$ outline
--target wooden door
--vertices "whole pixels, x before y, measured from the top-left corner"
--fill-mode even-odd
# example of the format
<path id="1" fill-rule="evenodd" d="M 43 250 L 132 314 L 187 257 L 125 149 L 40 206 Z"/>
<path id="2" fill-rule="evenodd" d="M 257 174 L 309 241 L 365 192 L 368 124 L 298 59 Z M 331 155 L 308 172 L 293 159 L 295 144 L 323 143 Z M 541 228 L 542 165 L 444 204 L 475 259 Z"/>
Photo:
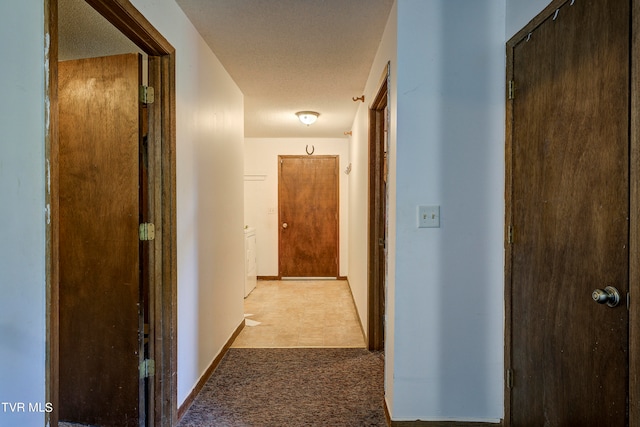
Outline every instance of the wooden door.
<path id="1" fill-rule="evenodd" d="M 511 141 L 507 152 L 511 154 L 511 192 L 507 212 L 511 217 L 512 235 L 509 247 L 511 275 L 507 274 L 507 314 L 510 324 L 511 354 L 507 357 L 512 378 L 512 388 L 506 392 L 510 399 L 511 426 L 627 426 L 628 366 L 628 318 L 627 301 L 629 264 L 629 0 L 581 0 L 566 3 L 527 35 L 513 43 L 512 62 L 515 91 L 512 106 Z M 615 286 L 621 294 L 621 303 L 613 308 L 593 302 L 592 291 L 608 286 Z"/>
<path id="2" fill-rule="evenodd" d="M 141 299 L 138 225 L 139 221 L 139 108 L 138 93 L 141 71 L 139 54 L 61 62 L 58 69 L 59 105 L 60 283 L 60 367 L 59 371 L 60 399 L 59 410 L 60 420 L 103 426 L 138 426 L 140 417 L 139 402 L 140 385 L 139 369 L 142 335 L 140 331 Z"/>
<path id="3" fill-rule="evenodd" d="M 386 181 L 388 168 L 387 161 L 388 130 L 387 126 L 388 108 L 388 87 L 389 65 L 387 65 L 380 88 L 369 110 L 369 216 L 368 220 L 369 232 L 368 277 L 368 302 L 369 306 L 368 329 L 368 349 L 373 350 L 384 350 L 384 331 L 386 280 L 386 265 L 387 261 L 386 250 L 386 202 L 387 196 Z"/>
<path id="4" fill-rule="evenodd" d="M 279 156 L 279 217 L 280 221 L 279 234 L 279 276 L 284 277 L 338 277 L 338 156 Z"/>

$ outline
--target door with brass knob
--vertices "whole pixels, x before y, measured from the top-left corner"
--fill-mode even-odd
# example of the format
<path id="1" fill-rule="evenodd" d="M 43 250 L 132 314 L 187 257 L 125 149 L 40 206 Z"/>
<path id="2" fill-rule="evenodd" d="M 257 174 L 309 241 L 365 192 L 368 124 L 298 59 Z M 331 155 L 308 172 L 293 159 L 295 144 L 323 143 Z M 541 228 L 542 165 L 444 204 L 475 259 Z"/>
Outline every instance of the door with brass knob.
<path id="1" fill-rule="evenodd" d="M 278 200 L 279 210 L 279 277 L 335 277 L 339 276 L 338 259 L 338 210 L 339 206 L 338 201 L 338 156 L 308 156 L 279 156 Z"/>

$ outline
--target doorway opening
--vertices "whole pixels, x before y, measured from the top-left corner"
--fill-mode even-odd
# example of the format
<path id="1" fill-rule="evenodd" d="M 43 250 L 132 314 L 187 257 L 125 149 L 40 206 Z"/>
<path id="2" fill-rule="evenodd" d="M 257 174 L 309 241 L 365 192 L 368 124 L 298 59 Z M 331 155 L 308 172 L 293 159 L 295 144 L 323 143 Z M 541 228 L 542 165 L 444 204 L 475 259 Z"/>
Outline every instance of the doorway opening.
<path id="1" fill-rule="evenodd" d="M 144 122 L 147 127 L 145 167 L 138 179 L 143 178 L 145 190 L 140 201 L 144 206 L 144 221 L 155 224 L 155 238 L 143 252 L 140 260 L 147 270 L 143 275 L 145 301 L 144 321 L 137 332 L 143 336 L 151 362 L 142 363 L 135 371 L 136 378 L 143 370 L 148 378 L 133 397 L 140 410 L 137 415 L 140 425 L 152 426 L 173 425 L 177 419 L 176 390 L 176 311 L 176 258 L 175 107 L 175 50 L 129 1 L 85 0 L 88 4 L 145 53 L 148 57 L 148 84 L 155 88 L 155 102 L 144 109 Z M 59 97 L 59 72 L 58 63 L 59 33 L 58 28 L 59 0 L 46 0 L 45 5 L 45 33 L 48 44 L 48 76 L 45 96 L 47 105 L 46 155 L 50 184 L 46 202 L 51 208 L 51 219 L 47 226 L 47 337 L 46 396 L 56 410 L 46 415 L 48 424 L 57 427 L 62 396 L 60 382 L 62 355 L 60 346 L 61 307 L 61 219 L 60 215 L 61 175 Z M 148 404 L 142 405 L 143 399 L 144 388 L 149 390 Z M 137 164 L 139 152 L 137 148 L 131 155 Z M 109 253 L 104 253 L 104 260 L 109 259 Z M 113 425 L 124 425 L 119 421 L 114 421 Z M 100 371 L 86 374 L 100 375 Z"/>
<path id="2" fill-rule="evenodd" d="M 368 221 L 369 229 L 368 284 L 368 346 L 370 350 L 384 350 L 384 344 L 386 277 L 387 191 L 387 178 L 388 168 L 387 164 L 388 130 L 388 100 L 390 65 L 388 63 L 380 82 L 378 91 L 369 109 L 369 216 Z"/>

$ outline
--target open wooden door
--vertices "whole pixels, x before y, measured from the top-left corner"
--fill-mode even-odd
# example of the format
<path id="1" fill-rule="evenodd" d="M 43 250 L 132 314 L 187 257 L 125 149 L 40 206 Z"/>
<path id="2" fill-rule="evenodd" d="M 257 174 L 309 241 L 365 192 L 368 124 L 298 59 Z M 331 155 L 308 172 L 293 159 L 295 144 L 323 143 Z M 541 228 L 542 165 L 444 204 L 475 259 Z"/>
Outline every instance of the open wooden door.
<path id="1" fill-rule="evenodd" d="M 387 256 L 386 246 L 387 210 L 387 185 L 388 161 L 387 157 L 388 137 L 388 80 L 391 64 L 387 64 L 377 95 L 369 108 L 369 191 L 368 236 L 369 241 L 368 264 L 368 347 L 371 350 L 384 350 L 384 323 L 386 308 L 386 278 Z"/>
<path id="2" fill-rule="evenodd" d="M 143 356 L 143 322 L 144 302 L 141 295 L 139 234 L 140 196 L 139 144 L 140 140 L 140 114 L 139 89 L 141 78 L 141 64 L 138 54 L 60 62 L 58 70 L 59 108 L 60 280 L 59 376 L 60 392 L 59 420 L 101 426 L 138 426 L 145 410 L 139 399 L 144 397 L 139 369 Z"/>
<path id="3" fill-rule="evenodd" d="M 507 217 L 510 223 L 507 257 L 507 313 L 508 343 L 507 366 L 508 426 L 628 426 L 629 348 L 629 313 L 627 305 L 629 286 L 629 178 L 630 0 L 581 0 L 573 2 L 559 2 L 538 25 L 510 42 L 509 59 L 512 74 L 511 137 L 508 141 L 508 190 Z M 619 301 L 609 296 L 618 292 Z"/>
<path id="4" fill-rule="evenodd" d="M 279 245 L 279 273 L 281 277 L 339 277 L 338 264 L 338 156 L 279 156 L 279 214 L 280 218 Z"/>

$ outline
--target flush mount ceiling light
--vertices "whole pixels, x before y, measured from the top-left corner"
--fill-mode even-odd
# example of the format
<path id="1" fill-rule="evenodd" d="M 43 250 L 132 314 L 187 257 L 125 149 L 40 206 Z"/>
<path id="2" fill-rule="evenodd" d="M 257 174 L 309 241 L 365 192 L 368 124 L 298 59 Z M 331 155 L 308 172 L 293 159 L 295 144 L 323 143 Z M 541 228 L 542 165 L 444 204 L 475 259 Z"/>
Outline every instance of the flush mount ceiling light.
<path id="1" fill-rule="evenodd" d="M 298 117 L 301 122 L 302 123 L 308 126 L 314 123 L 317 119 L 319 115 L 319 113 L 312 111 L 301 111 L 296 113 L 295 113 Z"/>

